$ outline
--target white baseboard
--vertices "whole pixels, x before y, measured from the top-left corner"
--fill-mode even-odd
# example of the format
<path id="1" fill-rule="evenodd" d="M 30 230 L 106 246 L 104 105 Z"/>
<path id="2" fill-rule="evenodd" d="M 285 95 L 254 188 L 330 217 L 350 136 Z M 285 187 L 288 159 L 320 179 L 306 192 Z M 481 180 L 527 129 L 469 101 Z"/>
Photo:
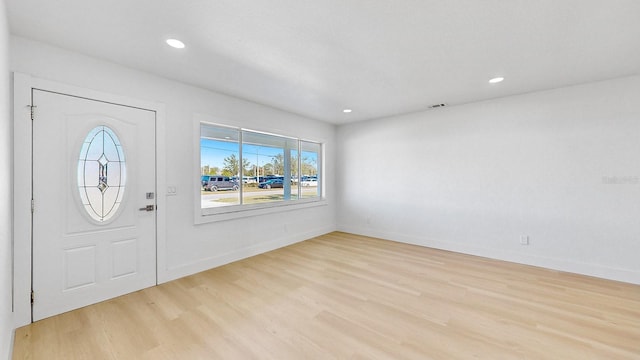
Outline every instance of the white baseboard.
<path id="1" fill-rule="evenodd" d="M 197 262 L 171 268 L 162 274 L 159 273 L 159 283 L 163 283 L 204 271 L 253 256 L 303 241 L 335 231 L 335 226 L 329 226 L 327 227 L 319 228 L 308 232 L 296 234 L 286 237 L 256 244 L 255 245 L 239 249 L 216 256 L 204 259 Z"/>
<path id="2" fill-rule="evenodd" d="M 607 267 L 601 265 L 574 261 L 572 260 L 538 256 L 497 249 L 492 249 L 472 246 L 465 244 L 423 238 L 418 236 L 406 234 L 389 232 L 340 224 L 336 227 L 339 231 L 415 245 L 456 252 L 533 266 L 590 276 L 640 285 L 640 272 L 627 269 Z"/>

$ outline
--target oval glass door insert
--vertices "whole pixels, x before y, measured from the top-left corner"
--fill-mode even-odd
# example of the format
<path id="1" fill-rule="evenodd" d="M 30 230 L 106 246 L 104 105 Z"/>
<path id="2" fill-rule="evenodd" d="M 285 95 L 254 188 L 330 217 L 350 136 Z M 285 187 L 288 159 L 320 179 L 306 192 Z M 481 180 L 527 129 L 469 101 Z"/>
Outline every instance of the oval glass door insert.
<path id="1" fill-rule="evenodd" d="M 77 169 L 77 176 L 78 188 L 82 205 L 85 210 L 91 218 L 101 223 L 113 218 L 122 202 L 126 181 L 126 172 L 124 151 L 120 142 L 113 130 L 106 126 L 98 126 L 90 131 L 82 144 Z"/>

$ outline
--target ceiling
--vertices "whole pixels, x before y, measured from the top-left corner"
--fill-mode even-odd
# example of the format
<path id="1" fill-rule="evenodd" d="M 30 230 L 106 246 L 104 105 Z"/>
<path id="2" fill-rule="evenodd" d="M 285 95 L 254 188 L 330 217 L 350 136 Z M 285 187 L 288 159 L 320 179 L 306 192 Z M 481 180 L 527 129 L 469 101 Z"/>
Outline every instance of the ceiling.
<path id="1" fill-rule="evenodd" d="M 336 124 L 425 110 L 434 103 L 459 104 L 640 73 L 640 0 L 391 0 L 86 0 L 6 0 L 11 32 L 16 35 L 48 43 L 176 80 Z M 181 50 L 170 48 L 163 42 L 168 38 L 178 38 L 188 46 Z M 501 84 L 489 84 L 488 80 L 498 75 L 506 78 Z M 354 110 L 349 115 L 342 112 L 346 107 Z"/>

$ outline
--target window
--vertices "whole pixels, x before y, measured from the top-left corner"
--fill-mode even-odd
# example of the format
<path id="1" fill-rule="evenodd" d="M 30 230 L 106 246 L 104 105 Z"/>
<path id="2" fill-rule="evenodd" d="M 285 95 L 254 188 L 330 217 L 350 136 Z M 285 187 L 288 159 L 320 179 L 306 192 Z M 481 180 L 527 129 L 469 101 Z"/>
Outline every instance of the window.
<path id="1" fill-rule="evenodd" d="M 321 196 L 321 187 L 318 185 L 320 180 L 319 175 L 318 166 L 320 158 L 321 146 L 320 144 L 306 141 L 300 141 L 300 151 L 301 155 L 300 160 L 300 176 L 301 194 L 302 198 L 312 198 Z"/>
<path id="2" fill-rule="evenodd" d="M 204 215 L 263 208 L 307 202 L 319 201 L 322 197 L 321 176 L 321 156 L 322 144 L 315 142 L 249 130 L 204 123 L 200 123 L 201 208 Z"/>
<path id="3" fill-rule="evenodd" d="M 100 223 L 105 223 L 115 215 L 122 202 L 125 188 L 126 179 L 125 156 L 119 140 L 113 130 L 106 126 L 98 126 L 90 131 L 83 141 L 80 151 L 77 167 L 77 184 L 81 202 L 84 209 L 91 218 Z"/>
<path id="4" fill-rule="evenodd" d="M 202 185 L 203 194 L 202 201 L 202 208 L 221 207 L 241 204 L 237 184 L 229 178 L 235 176 L 239 173 L 240 145 L 240 135 L 237 129 L 202 125 L 201 129 L 200 148 L 203 180 Z M 205 175 L 210 177 L 205 181 Z"/>

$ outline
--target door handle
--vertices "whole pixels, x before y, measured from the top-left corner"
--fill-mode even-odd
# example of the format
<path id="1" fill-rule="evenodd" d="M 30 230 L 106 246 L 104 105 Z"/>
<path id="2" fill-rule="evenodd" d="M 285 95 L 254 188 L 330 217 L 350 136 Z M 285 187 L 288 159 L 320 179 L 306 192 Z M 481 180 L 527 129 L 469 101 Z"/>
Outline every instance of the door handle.
<path id="1" fill-rule="evenodd" d="M 155 205 L 146 205 L 148 206 L 138 209 L 141 211 L 154 211 L 155 209 Z"/>

